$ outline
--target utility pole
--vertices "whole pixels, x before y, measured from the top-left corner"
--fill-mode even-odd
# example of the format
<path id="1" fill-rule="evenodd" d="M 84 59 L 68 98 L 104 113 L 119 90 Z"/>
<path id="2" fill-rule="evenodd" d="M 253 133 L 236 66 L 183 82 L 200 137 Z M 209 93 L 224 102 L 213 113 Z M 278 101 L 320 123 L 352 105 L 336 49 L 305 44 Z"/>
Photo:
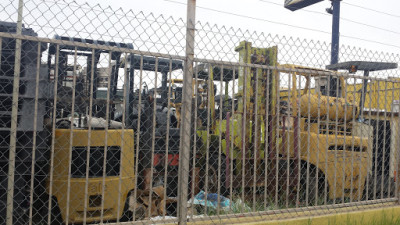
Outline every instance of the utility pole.
<path id="1" fill-rule="evenodd" d="M 331 60 L 330 64 L 333 65 L 333 64 L 337 64 L 339 60 L 339 38 L 340 32 L 339 34 L 340 13 L 340 1 L 342 0 L 331 0 L 332 2 L 332 7 L 331 9 L 327 9 L 327 12 L 332 14 L 332 31 L 331 52 Z M 337 90 L 337 78 L 335 77 L 330 76 L 329 79 L 330 85 L 329 96 L 336 96 L 338 95 Z M 339 93 L 341 93 L 340 91 L 339 89 Z"/>
<path id="2" fill-rule="evenodd" d="M 8 171 L 7 198 L 6 221 L 6 225 L 11 225 L 16 221 L 13 221 L 15 215 L 14 212 L 14 197 L 15 175 L 16 146 L 17 140 L 17 128 L 18 126 L 17 121 L 19 92 L 20 82 L 21 58 L 22 41 L 20 38 L 16 38 L 15 56 L 14 77 L 13 86 L 12 107 L 11 128 L 10 137 L 9 152 Z M 24 0 L 19 0 L 18 7 L 17 27 L 16 31 L 16 35 L 22 35 L 22 27 Z"/>
<path id="3" fill-rule="evenodd" d="M 192 103 L 192 82 L 193 72 L 194 50 L 195 24 L 196 0 L 187 0 L 187 9 L 186 52 L 186 57 L 184 67 L 183 92 L 182 110 L 181 119 L 182 117 L 181 126 L 181 131 L 179 163 L 178 180 L 178 224 L 183 225 L 187 223 L 187 206 L 189 166 L 190 154 L 191 125 Z"/>
<path id="4" fill-rule="evenodd" d="M 332 14 L 332 30 L 331 53 L 331 60 L 330 64 L 332 65 L 338 63 L 339 47 L 339 36 L 340 8 L 340 0 L 331 0 L 332 7 L 325 9 L 330 14 Z M 285 0 L 284 7 L 292 11 L 295 11 L 309 6 L 324 0 Z M 335 96 L 335 97 L 341 93 L 341 87 L 338 87 L 337 77 L 329 76 L 328 82 L 329 91 L 325 86 L 324 90 L 321 90 L 322 94 L 330 96 Z"/>

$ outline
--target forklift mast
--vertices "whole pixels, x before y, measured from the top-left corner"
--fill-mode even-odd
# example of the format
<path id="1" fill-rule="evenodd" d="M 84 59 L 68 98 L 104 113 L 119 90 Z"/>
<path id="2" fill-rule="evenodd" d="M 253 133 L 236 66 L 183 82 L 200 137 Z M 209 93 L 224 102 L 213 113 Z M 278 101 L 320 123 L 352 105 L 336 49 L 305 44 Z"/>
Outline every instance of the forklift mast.
<path id="1" fill-rule="evenodd" d="M 238 110 L 239 114 L 234 115 L 239 123 L 239 127 L 242 127 L 242 135 L 246 139 L 241 141 L 243 150 L 249 149 L 251 143 L 261 145 L 254 140 L 261 140 L 260 136 L 263 135 L 262 139 L 269 143 L 270 154 L 275 149 L 276 131 L 277 112 L 278 92 L 278 79 L 279 74 L 277 70 L 257 69 L 246 67 L 240 67 L 238 77 L 238 91 L 237 95 L 238 103 Z M 239 62 L 272 66 L 277 66 L 277 47 L 263 48 L 257 48 L 253 47 L 251 42 L 242 41 L 235 50 L 239 53 Z M 266 119 L 269 125 L 268 129 L 268 133 L 261 134 L 261 127 L 257 124 L 265 124 Z M 256 137 L 251 137 L 250 134 L 258 136 Z M 259 145 L 256 149 L 261 149 Z M 268 105 L 264 104 L 267 100 Z"/>
<path id="2" fill-rule="evenodd" d="M 80 115 L 86 113 L 87 100 L 91 98 L 95 99 L 93 106 L 94 117 L 105 117 L 105 112 L 103 112 L 105 107 L 104 102 L 97 101 L 97 97 L 99 78 L 98 66 L 100 62 L 100 58 L 101 54 L 110 54 L 111 65 L 108 65 L 111 69 L 109 84 L 110 90 L 109 96 L 110 102 L 110 119 L 114 119 L 115 115 L 115 106 L 118 102 L 117 97 L 117 88 L 119 69 L 121 66 L 121 58 L 122 52 L 112 52 L 105 50 L 89 48 L 90 47 L 79 47 L 67 45 L 62 45 L 50 44 L 49 49 L 48 61 L 49 77 L 53 68 L 57 79 L 54 75 L 54 80 L 57 80 L 57 85 L 58 87 L 56 95 L 62 100 L 70 101 L 72 97 L 70 95 L 72 88 L 75 88 L 76 94 L 75 102 L 76 102 L 75 112 Z M 86 64 L 87 66 L 86 77 L 81 77 L 77 79 L 74 87 L 66 87 L 63 82 L 67 81 L 67 68 L 69 63 L 68 60 L 72 57 L 86 57 Z M 55 39 L 60 40 L 78 42 L 89 44 L 105 45 L 115 47 L 133 49 L 133 45 L 131 44 L 119 43 L 71 37 L 65 37 L 56 35 Z M 133 96 L 133 69 L 130 68 L 128 77 L 129 81 L 125 84 L 127 88 L 127 104 L 131 103 Z M 66 117 L 64 110 L 68 110 L 68 106 L 61 104 L 57 108 L 57 117 Z M 59 51 L 59 59 L 55 59 L 58 67 L 58 71 L 55 71 L 55 65 L 52 61 L 53 56 L 57 54 L 57 46 Z M 126 111 L 126 115 L 129 115 L 129 107 L 125 107 Z M 73 64 L 77 63 L 77 59 L 73 59 Z M 90 93 L 91 85 L 93 88 L 93 93 Z M 131 127 L 131 124 L 127 123 L 127 127 Z M 130 122 L 128 117 L 126 122 Z"/>

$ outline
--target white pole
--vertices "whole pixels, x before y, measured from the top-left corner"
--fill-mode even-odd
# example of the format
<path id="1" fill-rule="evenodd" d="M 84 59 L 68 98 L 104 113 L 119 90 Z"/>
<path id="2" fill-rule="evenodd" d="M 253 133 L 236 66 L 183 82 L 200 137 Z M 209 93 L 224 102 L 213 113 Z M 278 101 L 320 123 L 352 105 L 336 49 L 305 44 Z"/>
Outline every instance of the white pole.
<path id="1" fill-rule="evenodd" d="M 187 20 L 186 43 L 186 56 L 184 68 L 183 95 L 181 130 L 180 151 L 179 163 L 178 200 L 178 220 L 179 224 L 186 224 L 187 220 L 187 205 L 188 185 L 190 150 L 192 105 L 192 82 L 193 72 L 194 50 L 195 21 L 196 0 L 187 0 Z"/>
<path id="2" fill-rule="evenodd" d="M 16 38 L 16 42 L 15 53 L 14 78 L 13 86 L 12 109 L 11 123 L 10 138 L 10 142 L 8 172 L 7 200 L 6 225 L 13 225 L 13 209 L 14 187 L 15 165 L 16 147 L 17 125 L 18 106 L 19 90 L 21 58 L 21 39 Z M 22 30 L 22 22 L 23 4 L 23 0 L 19 0 L 18 7 L 18 12 L 17 27 L 16 34 L 21 36 Z"/>

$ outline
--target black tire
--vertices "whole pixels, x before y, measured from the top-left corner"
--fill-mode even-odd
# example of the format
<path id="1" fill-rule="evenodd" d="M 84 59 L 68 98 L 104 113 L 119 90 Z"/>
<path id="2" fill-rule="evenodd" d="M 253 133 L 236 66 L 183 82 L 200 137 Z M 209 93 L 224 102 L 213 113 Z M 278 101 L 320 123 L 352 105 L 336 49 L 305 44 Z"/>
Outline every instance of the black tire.
<path id="1" fill-rule="evenodd" d="M 394 180 L 394 178 L 385 178 L 387 181 L 387 183 L 383 185 L 384 191 L 380 190 L 382 189 L 380 182 L 382 178 L 378 175 L 376 179 L 378 182 L 376 185 L 374 182 L 375 177 L 373 175 L 369 175 L 368 182 L 366 180 L 365 184 L 362 197 L 362 200 L 371 200 L 383 198 L 394 197 L 395 195 L 395 190 L 396 184 Z M 367 195 L 366 191 L 367 187 L 368 184 L 368 196 Z M 381 191 L 382 191 L 383 192 L 383 196 L 381 196 Z M 390 183 L 390 190 L 388 189 L 389 187 L 389 181 Z M 374 185 L 375 187 L 375 194 L 374 191 Z"/>
<path id="2" fill-rule="evenodd" d="M 209 157 L 208 186 L 208 193 L 218 193 L 218 182 L 220 182 L 220 195 L 225 196 L 225 197 L 229 194 L 226 187 L 226 165 L 225 156 L 221 154 L 221 164 L 219 168 L 218 163 L 219 154 L 217 153 L 211 153 Z M 204 166 L 203 189 L 205 189 L 205 168 Z M 220 172 L 220 177 L 218 177 L 218 172 Z"/>
<path id="3" fill-rule="evenodd" d="M 49 196 L 46 197 L 47 200 L 42 208 L 41 212 L 40 214 L 42 215 L 41 222 L 44 222 L 42 223 L 47 224 L 49 215 L 50 217 L 50 224 L 53 225 L 59 225 L 63 224 L 63 220 L 62 218 L 61 211 L 56 198 L 55 197 L 51 197 L 52 204 L 51 205 L 51 210 L 48 209 L 48 204 Z M 50 212 L 50 216 L 49 214 Z"/>
<path id="4" fill-rule="evenodd" d="M 120 217 L 120 222 L 124 222 L 133 221 L 133 212 L 129 211 L 129 194 L 126 199 L 124 207 L 121 218 Z"/>
<path id="5" fill-rule="evenodd" d="M 367 184 L 367 179 L 366 179 L 363 192 L 362 195 L 362 200 L 372 200 L 374 195 L 374 188 L 373 190 L 374 185 L 373 181 L 374 177 L 370 175 L 368 175 L 368 182 Z M 367 186 L 368 188 L 368 196 L 367 193 Z"/>
<path id="6" fill-rule="evenodd" d="M 320 204 L 318 203 L 319 199 L 324 199 L 324 174 L 320 171 L 314 166 L 309 165 L 309 175 L 307 180 L 307 164 L 302 164 L 301 172 L 300 177 L 300 189 L 299 194 L 300 200 L 304 205 L 309 206 L 314 206 Z M 317 170 L 318 172 L 318 182 L 317 179 Z M 307 188 L 307 184 L 308 186 L 308 191 Z M 317 195 L 317 200 L 316 198 Z"/>

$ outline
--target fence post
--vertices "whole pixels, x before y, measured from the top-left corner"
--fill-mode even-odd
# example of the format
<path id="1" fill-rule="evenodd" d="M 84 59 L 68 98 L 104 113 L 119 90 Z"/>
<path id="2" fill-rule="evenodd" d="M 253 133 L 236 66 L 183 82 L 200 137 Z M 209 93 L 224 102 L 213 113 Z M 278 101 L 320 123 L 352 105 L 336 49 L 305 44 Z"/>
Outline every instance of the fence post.
<path id="1" fill-rule="evenodd" d="M 194 45 L 195 23 L 195 18 L 196 0 L 187 0 L 187 18 L 186 41 L 186 57 L 184 66 L 183 89 L 182 109 L 181 113 L 182 117 L 181 126 L 180 155 L 179 159 L 178 202 L 178 220 L 179 224 L 186 224 L 187 220 L 187 208 L 188 182 L 189 170 L 191 130 L 192 92 L 193 63 L 194 59 Z"/>
<path id="2" fill-rule="evenodd" d="M 7 198 L 6 221 L 6 225 L 13 225 L 13 219 L 14 187 L 15 165 L 16 149 L 17 123 L 18 106 L 19 90 L 20 73 L 21 53 L 21 39 L 16 38 L 15 58 L 15 62 L 13 88 L 12 105 L 11 128 L 10 135 L 9 154 L 8 175 Z M 18 7 L 18 12 L 17 27 L 16 34 L 21 36 L 22 30 L 22 20 L 23 4 L 23 0 L 19 0 Z"/>
<path id="3" fill-rule="evenodd" d="M 397 137 L 398 138 L 397 145 L 396 149 L 397 149 L 396 167 L 395 184 L 396 184 L 395 191 L 395 197 L 397 194 L 398 202 L 399 206 L 400 204 L 400 145 L 399 147 L 400 141 L 400 122 L 398 119 L 397 122 L 397 127 L 396 131 L 398 132 Z M 393 109 L 392 112 L 393 114 Z"/>

